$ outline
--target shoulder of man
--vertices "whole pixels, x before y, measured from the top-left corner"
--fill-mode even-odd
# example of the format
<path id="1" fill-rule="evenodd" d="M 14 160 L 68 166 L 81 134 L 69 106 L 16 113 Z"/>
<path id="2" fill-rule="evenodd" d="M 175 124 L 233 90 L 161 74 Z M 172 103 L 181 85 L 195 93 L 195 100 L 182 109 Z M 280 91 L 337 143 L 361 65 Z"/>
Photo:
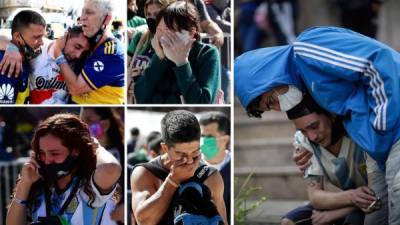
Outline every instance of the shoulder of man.
<path id="1" fill-rule="evenodd" d="M 123 51 L 123 46 L 121 42 L 116 38 L 109 38 L 96 49 L 95 54 L 101 55 L 118 56 L 122 55 L 122 58 L 124 54 Z"/>

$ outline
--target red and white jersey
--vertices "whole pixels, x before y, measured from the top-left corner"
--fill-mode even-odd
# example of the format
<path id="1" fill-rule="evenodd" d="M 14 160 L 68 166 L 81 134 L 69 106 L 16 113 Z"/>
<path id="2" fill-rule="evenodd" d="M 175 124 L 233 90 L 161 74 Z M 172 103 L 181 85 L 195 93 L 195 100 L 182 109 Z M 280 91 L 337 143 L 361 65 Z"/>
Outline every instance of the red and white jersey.
<path id="1" fill-rule="evenodd" d="M 54 57 L 53 50 L 55 42 L 50 40 L 46 41 L 42 47 L 42 53 L 36 58 L 31 61 L 32 71 L 29 78 L 31 104 L 66 104 L 68 101 L 68 96 L 67 87 L 63 77 L 60 73 L 60 68 L 56 63 Z"/>

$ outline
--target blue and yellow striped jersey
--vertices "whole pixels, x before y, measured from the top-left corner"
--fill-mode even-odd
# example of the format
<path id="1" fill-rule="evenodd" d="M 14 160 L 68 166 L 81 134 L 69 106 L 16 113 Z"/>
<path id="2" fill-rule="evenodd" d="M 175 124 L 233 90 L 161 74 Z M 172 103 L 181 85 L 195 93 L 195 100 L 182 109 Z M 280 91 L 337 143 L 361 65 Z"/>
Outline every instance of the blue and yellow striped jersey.
<path id="1" fill-rule="evenodd" d="M 109 38 L 96 49 L 85 61 L 81 74 L 86 82 L 94 90 L 83 94 L 72 96 L 72 101 L 78 104 L 122 104 L 124 100 L 124 53 L 122 44 L 117 38 Z"/>

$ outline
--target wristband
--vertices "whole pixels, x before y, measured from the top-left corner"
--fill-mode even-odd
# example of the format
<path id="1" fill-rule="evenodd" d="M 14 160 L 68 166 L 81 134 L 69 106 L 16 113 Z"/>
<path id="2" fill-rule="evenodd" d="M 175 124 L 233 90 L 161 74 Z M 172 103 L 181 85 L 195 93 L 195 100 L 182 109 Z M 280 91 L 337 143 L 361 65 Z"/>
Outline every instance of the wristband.
<path id="1" fill-rule="evenodd" d="M 168 184 L 169 183 L 176 188 L 179 188 L 180 186 L 180 185 L 176 183 L 176 182 L 172 180 L 172 177 L 171 179 L 169 175 L 166 180 L 167 180 Z"/>
<path id="2" fill-rule="evenodd" d="M 14 44 L 11 42 L 7 44 L 6 48 L 6 52 L 19 52 L 19 48 Z"/>
<path id="3" fill-rule="evenodd" d="M 56 58 L 55 61 L 58 66 L 60 66 L 62 64 L 67 63 L 67 59 L 66 61 L 64 54 L 62 54 Z"/>
<path id="4" fill-rule="evenodd" d="M 26 200 L 22 200 L 16 197 L 15 198 L 14 196 L 13 201 L 18 204 L 23 206 L 27 206 L 28 203 L 30 203 Z"/>

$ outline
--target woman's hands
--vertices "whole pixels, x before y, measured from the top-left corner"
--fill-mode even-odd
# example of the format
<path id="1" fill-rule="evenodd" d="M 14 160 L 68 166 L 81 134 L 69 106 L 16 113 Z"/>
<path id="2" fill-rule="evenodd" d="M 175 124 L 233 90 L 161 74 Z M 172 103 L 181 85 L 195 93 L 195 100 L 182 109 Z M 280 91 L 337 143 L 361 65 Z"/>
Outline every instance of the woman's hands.
<path id="1" fill-rule="evenodd" d="M 29 161 L 24 164 L 21 171 L 21 182 L 25 184 L 26 185 L 31 185 L 40 179 L 41 177 L 39 173 L 39 170 L 40 166 L 36 159 L 36 156 L 34 152 L 32 152 L 30 157 Z"/>
<path id="2" fill-rule="evenodd" d="M 188 59 L 189 53 L 191 49 L 192 45 L 197 39 L 192 38 L 187 31 L 179 32 L 173 32 L 169 30 L 164 30 L 158 29 L 155 36 L 152 41 L 152 45 L 156 53 L 159 57 L 161 59 L 160 55 L 164 56 L 176 64 L 176 66 L 180 66 L 185 64 L 189 62 Z M 157 41 L 159 43 L 153 43 Z"/>

